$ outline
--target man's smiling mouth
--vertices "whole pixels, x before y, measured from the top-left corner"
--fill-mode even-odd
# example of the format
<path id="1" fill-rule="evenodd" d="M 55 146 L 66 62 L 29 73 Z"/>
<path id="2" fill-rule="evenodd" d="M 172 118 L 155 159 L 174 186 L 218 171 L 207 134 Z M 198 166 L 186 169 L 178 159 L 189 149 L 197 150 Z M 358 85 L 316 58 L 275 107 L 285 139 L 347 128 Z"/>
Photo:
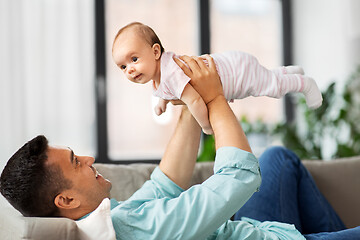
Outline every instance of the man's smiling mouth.
<path id="1" fill-rule="evenodd" d="M 91 170 L 92 169 L 94 173 L 96 178 L 98 178 L 98 177 L 100 174 L 95 167 L 91 166 Z"/>

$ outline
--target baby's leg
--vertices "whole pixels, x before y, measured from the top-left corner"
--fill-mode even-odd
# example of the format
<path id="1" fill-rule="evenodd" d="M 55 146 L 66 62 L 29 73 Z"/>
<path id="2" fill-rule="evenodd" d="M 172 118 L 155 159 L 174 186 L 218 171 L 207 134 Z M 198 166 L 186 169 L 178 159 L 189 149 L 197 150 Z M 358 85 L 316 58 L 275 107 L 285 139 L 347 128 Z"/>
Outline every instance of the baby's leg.
<path id="1" fill-rule="evenodd" d="M 303 80 L 303 76 L 299 74 L 283 74 L 288 70 L 284 67 L 278 68 L 274 70 L 269 70 L 259 64 L 253 64 L 253 67 L 251 73 L 248 78 L 243 78 L 241 88 L 239 91 L 241 93 L 240 98 L 248 96 L 267 96 L 277 98 L 283 97 L 286 93 L 291 92 L 302 92 L 304 88 Z"/>
<path id="2" fill-rule="evenodd" d="M 304 71 L 302 67 L 298 66 L 283 66 L 279 67 L 271 70 L 276 74 L 299 74 L 304 75 Z"/>
<path id="3" fill-rule="evenodd" d="M 276 69 L 273 72 L 276 77 L 276 80 L 278 84 L 278 91 L 274 91 L 274 97 L 278 98 L 284 95 L 289 92 L 301 92 L 305 95 L 306 102 L 309 107 L 314 109 L 320 107 L 322 103 L 322 95 L 315 81 L 311 78 L 307 76 L 302 75 L 304 72 L 302 68 L 297 66 L 289 66 Z"/>
<path id="4" fill-rule="evenodd" d="M 237 100 L 249 96 L 267 96 L 276 98 L 280 98 L 290 92 L 302 92 L 305 96 L 307 104 L 310 108 L 316 108 L 322 105 L 322 95 L 314 80 L 308 77 L 303 75 L 304 72 L 302 68 L 298 66 L 293 66 L 281 67 L 274 70 L 270 70 L 261 65 L 254 57 L 246 55 L 238 68 L 241 69 L 240 73 L 234 82 L 236 91 L 233 91 L 233 94 L 229 94 L 231 100 L 233 95 Z M 224 86 L 224 92 L 232 92 L 230 88 L 226 91 Z"/>
<path id="5" fill-rule="evenodd" d="M 281 83 L 281 87 L 282 89 L 281 94 L 285 94 L 289 92 L 301 92 L 305 95 L 306 102 L 309 108 L 315 109 L 321 106 L 323 98 L 321 92 L 318 87 L 315 81 L 311 78 L 307 76 L 300 74 L 293 74 L 289 72 L 304 72 L 301 67 L 295 66 L 287 66 L 289 67 L 284 67 L 284 71 L 286 71 L 286 74 L 278 74 L 278 72 L 274 72 L 278 79 L 277 81 Z"/>
<path id="6" fill-rule="evenodd" d="M 299 74 L 304 75 L 304 71 L 302 67 L 298 66 L 286 66 L 285 68 L 284 66 L 285 74 Z"/>
<path id="7" fill-rule="evenodd" d="M 295 66 L 280 67 L 272 70 L 270 70 L 259 64 L 255 58 L 250 58 L 252 59 L 248 65 L 242 69 L 242 73 L 241 77 L 236 79 L 237 82 L 241 82 L 240 87 L 237 83 L 237 89 L 235 94 L 237 99 L 240 99 L 249 96 L 267 96 L 277 98 L 283 97 L 286 93 L 291 92 L 300 92 L 304 89 L 303 76 L 300 74 L 305 73 L 301 67 Z"/>

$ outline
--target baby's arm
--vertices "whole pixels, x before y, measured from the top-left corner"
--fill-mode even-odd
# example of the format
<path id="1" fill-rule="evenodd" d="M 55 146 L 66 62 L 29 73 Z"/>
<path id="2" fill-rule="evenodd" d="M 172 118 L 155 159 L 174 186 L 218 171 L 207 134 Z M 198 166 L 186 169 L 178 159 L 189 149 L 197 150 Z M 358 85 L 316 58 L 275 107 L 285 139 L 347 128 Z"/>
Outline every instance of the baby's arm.
<path id="1" fill-rule="evenodd" d="M 193 87 L 188 83 L 185 87 L 183 91 L 181 96 L 181 100 L 185 103 L 192 114 L 196 120 L 202 128 L 204 133 L 209 135 L 214 133 L 213 132 L 208 118 L 208 113 L 206 104 L 205 103 L 201 97 Z"/>
<path id="2" fill-rule="evenodd" d="M 155 107 L 155 113 L 159 116 L 166 111 L 166 107 L 169 101 L 170 100 L 164 100 L 166 99 L 159 98 L 159 102 L 158 103 Z"/>
<path id="3" fill-rule="evenodd" d="M 160 98 L 159 97 L 159 101 L 158 103 L 155 107 L 155 112 L 158 116 L 165 112 L 166 110 L 166 109 L 168 102 L 170 102 L 174 105 L 187 105 L 184 102 L 179 99 L 175 100 L 167 100 Z"/>

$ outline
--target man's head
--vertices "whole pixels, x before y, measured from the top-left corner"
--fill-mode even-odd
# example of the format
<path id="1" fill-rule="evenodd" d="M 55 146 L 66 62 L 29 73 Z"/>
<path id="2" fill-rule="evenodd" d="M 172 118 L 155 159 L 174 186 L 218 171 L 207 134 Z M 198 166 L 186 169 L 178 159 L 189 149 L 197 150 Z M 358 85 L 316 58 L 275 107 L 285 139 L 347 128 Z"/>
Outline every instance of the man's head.
<path id="1" fill-rule="evenodd" d="M 110 182 L 101 177 L 92 166 L 94 159 L 90 157 L 86 157 L 76 156 L 71 149 L 67 148 L 49 146 L 47 139 L 43 136 L 37 136 L 22 147 L 10 158 L 1 175 L 0 180 L 0 190 L 3 196 L 17 209 L 25 216 L 36 216 L 40 217 L 61 216 L 76 219 L 94 210 L 101 202 L 103 198 L 108 197 L 111 186 Z"/>
<path id="2" fill-rule="evenodd" d="M 124 73 L 129 80 L 136 83 L 144 84 L 157 77 L 158 72 L 160 71 L 159 62 L 161 55 L 164 51 L 164 49 L 156 33 L 148 26 L 138 22 L 133 22 L 120 29 L 116 35 L 113 44 L 112 53 L 114 61 L 117 65 Z"/>

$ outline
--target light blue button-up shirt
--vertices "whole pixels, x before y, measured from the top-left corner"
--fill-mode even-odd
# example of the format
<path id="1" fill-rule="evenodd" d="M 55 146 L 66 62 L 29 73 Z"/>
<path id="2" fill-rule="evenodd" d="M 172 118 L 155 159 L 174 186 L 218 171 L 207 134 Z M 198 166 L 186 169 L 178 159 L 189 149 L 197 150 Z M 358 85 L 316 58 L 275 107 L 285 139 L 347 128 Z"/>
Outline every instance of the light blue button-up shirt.
<path id="1" fill-rule="evenodd" d="M 117 239 L 129 239 L 146 240 L 155 239 L 159 240 L 182 239 L 186 240 L 219 239 L 235 240 L 247 239 L 251 240 L 284 239 L 305 239 L 292 225 L 275 222 L 261 222 L 244 217 L 241 221 L 234 221 L 228 220 L 252 195 L 260 187 L 261 177 L 258 162 L 253 154 L 234 147 L 224 147 L 217 150 L 214 168 L 214 175 L 201 184 L 193 186 L 185 191 L 172 181 L 157 167 L 152 174 L 150 179 L 130 198 L 123 202 L 117 202 L 113 198 L 111 201 L 112 205 L 111 216 Z"/>

